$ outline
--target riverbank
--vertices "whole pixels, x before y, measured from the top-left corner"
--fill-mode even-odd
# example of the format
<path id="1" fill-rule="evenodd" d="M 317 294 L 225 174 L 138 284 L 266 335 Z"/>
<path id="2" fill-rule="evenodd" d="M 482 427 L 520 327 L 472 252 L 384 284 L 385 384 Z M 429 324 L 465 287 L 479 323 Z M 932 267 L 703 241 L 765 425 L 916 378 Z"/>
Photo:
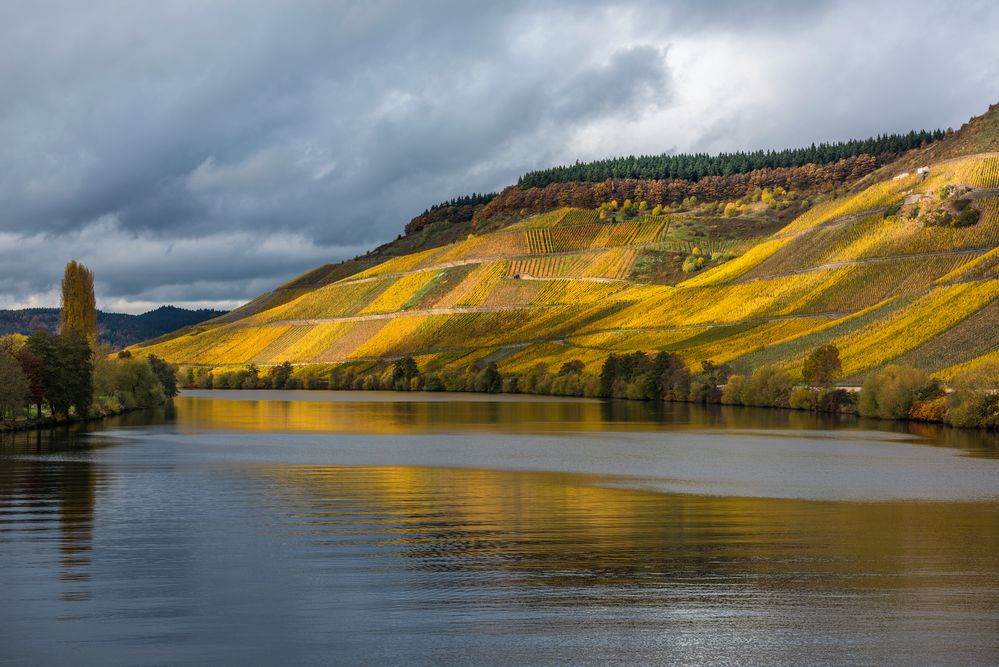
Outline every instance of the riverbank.
<path id="1" fill-rule="evenodd" d="M 837 387 L 842 368 L 837 348 L 829 345 L 814 349 L 805 360 L 800 373 L 778 365 L 738 368 L 705 360 L 692 367 L 674 352 L 611 354 L 598 369 L 576 360 L 551 368 L 541 363 L 516 373 L 500 371 L 496 361 L 462 368 L 421 369 L 414 358 L 408 357 L 389 362 L 335 365 L 294 366 L 287 362 L 269 367 L 264 374 L 255 364 L 242 369 L 182 368 L 185 387 L 203 389 L 300 389 L 375 390 L 495 393 L 568 396 L 702 404 L 721 404 L 788 409 L 835 414 L 850 414 L 893 420 L 935 422 L 963 428 L 999 429 L 999 362 L 984 363 L 962 370 L 946 381 L 914 367 L 890 364 L 864 377 L 861 387 Z"/>
<path id="2" fill-rule="evenodd" d="M 805 415 L 810 414 L 829 417 L 848 417 L 898 424 L 922 424 L 968 431 L 983 431 L 993 433 L 998 430 L 993 427 L 963 427 L 947 422 L 944 418 L 946 413 L 944 401 L 939 398 L 928 401 L 916 402 L 910 409 L 911 414 L 904 417 L 887 417 L 876 415 L 864 415 L 857 409 L 862 389 L 855 387 L 845 387 L 833 388 L 827 391 L 841 392 L 845 402 L 832 404 L 840 409 L 823 409 L 820 402 L 816 407 L 796 407 L 789 405 L 744 404 L 739 402 L 661 400 L 632 398 L 625 396 L 603 397 L 597 395 L 544 393 L 513 391 L 476 391 L 472 389 L 421 389 L 409 390 L 373 387 L 343 388 L 332 388 L 325 384 L 311 383 L 308 387 L 303 384 L 295 384 L 275 390 L 269 387 L 209 388 L 183 385 L 185 392 L 211 392 L 226 393 L 234 391 L 238 393 L 268 390 L 276 392 L 362 392 L 374 395 L 386 392 L 397 394 L 473 394 L 477 396 L 522 396 L 526 397 L 611 399 L 637 403 L 689 406 L 715 406 L 761 408 L 771 411 Z M 722 391 L 725 387 L 719 387 L 718 392 Z"/>
<path id="3" fill-rule="evenodd" d="M 90 423 L 143 411 L 161 409 L 165 403 L 158 406 L 145 406 L 123 407 L 93 412 L 85 417 L 79 417 L 75 415 L 57 418 L 51 415 L 46 415 L 41 418 L 21 420 L 9 423 L 0 422 L 0 433 L 7 433 L 40 429 L 46 429 Z"/>

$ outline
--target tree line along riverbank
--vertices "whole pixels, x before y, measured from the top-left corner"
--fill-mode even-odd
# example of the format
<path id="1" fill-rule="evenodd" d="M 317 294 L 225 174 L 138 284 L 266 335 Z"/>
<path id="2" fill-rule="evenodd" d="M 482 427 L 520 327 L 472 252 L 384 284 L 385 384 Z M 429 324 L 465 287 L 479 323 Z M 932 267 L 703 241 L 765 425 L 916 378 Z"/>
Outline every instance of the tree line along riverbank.
<path id="1" fill-rule="evenodd" d="M 780 408 L 898 420 L 938 422 L 961 428 L 999 428 L 999 362 L 987 362 L 961 371 L 947 384 L 916 368 L 891 364 L 868 375 L 859 391 L 836 386 L 841 369 L 838 349 L 829 343 L 811 351 L 803 369 L 804 383 L 795 381 L 787 372 L 775 366 L 764 366 L 738 373 L 728 365 L 704 361 L 694 370 L 679 356 L 671 352 L 610 354 L 596 373 L 586 371 L 582 361 L 569 361 L 553 372 L 540 365 L 520 374 L 502 373 L 495 362 L 474 364 L 463 369 L 421 370 L 412 356 L 378 364 L 305 365 L 297 367 L 287 362 L 262 369 L 254 365 L 236 369 L 183 368 L 179 380 L 185 388 L 216 389 L 308 389 L 430 391 L 530 394 L 737 405 Z"/>
<path id="2" fill-rule="evenodd" d="M 0 430 L 18 430 L 88 420 L 161 405 L 177 393 L 176 368 L 155 356 L 136 358 L 126 351 L 115 354 L 110 346 L 97 340 L 97 319 L 92 273 L 83 265 L 73 261 L 67 264 L 62 284 L 62 300 L 59 331 L 55 335 L 42 328 L 28 335 L 12 334 L 0 337 Z"/>

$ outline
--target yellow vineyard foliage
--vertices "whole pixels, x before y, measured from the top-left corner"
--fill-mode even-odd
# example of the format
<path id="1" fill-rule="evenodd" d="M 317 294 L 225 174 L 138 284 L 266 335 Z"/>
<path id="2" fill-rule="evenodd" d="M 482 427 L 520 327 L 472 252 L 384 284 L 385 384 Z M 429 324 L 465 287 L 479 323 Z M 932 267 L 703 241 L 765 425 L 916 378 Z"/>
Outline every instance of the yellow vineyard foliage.
<path id="1" fill-rule="evenodd" d="M 994 155 L 932 164 L 929 176 L 890 180 L 815 206 L 770 237 L 749 239 L 706 236 L 695 214 L 677 214 L 675 226 L 661 214 L 617 222 L 599 222 L 598 212 L 565 208 L 528 218 L 501 230 L 474 235 L 449 245 L 391 259 L 333 284 L 268 295 L 228 319 L 136 350 L 186 364 L 218 365 L 376 361 L 412 354 L 420 363 L 460 367 L 490 357 L 509 373 L 540 364 L 552 367 L 576 358 L 595 371 L 609 352 L 674 350 L 695 366 L 707 358 L 717 362 L 758 359 L 774 346 L 791 351 L 778 362 L 797 369 L 813 341 L 832 339 L 841 349 L 845 376 L 853 376 L 905 355 L 919 354 L 921 346 L 952 329 L 967 339 L 991 321 L 981 313 L 962 323 L 999 296 L 999 200 L 978 198 L 971 204 L 983 212 L 977 223 L 963 228 L 934 227 L 884 208 L 910 195 L 928 202 L 945 184 L 995 188 L 999 163 Z M 650 261 L 680 264 L 686 256 L 736 255 L 733 259 L 694 274 L 676 286 L 630 281 L 641 250 L 643 281 Z M 963 358 L 959 349 L 935 366 L 967 364 L 978 349 Z"/>

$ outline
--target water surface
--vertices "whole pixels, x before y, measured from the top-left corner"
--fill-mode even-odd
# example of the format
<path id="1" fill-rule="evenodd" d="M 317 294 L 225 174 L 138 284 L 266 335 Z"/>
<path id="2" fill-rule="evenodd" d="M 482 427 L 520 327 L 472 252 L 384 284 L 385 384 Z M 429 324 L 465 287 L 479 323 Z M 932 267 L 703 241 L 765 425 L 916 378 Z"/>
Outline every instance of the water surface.
<path id="1" fill-rule="evenodd" d="M 0 664 L 506 664 L 803 664 L 997 664 L 999 657 L 999 469 L 994 436 L 924 426 L 816 418 L 802 413 L 531 397 L 315 392 L 191 392 L 164 414 L 134 415 L 87 430 L 5 435 L 0 441 Z"/>

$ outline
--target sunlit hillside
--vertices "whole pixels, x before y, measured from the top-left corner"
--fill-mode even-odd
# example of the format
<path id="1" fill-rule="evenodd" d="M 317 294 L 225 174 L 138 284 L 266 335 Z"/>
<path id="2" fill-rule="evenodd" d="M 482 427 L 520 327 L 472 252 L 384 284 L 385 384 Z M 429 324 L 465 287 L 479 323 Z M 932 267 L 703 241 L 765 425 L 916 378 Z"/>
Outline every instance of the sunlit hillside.
<path id="1" fill-rule="evenodd" d="M 550 368 L 577 359 L 594 371 L 611 352 L 671 350 L 696 367 L 705 359 L 745 367 L 774 362 L 798 374 L 805 355 L 818 345 L 832 341 L 839 347 L 847 382 L 892 361 L 910 364 L 944 376 L 981 357 L 999 354 L 999 153 L 984 153 L 919 165 L 881 169 L 877 181 L 815 203 L 785 225 L 755 212 L 769 210 L 763 201 L 748 201 L 730 224 L 709 224 L 691 212 L 610 209 L 590 210 L 562 208 L 441 246 L 398 256 L 342 278 L 313 272 L 225 317 L 135 348 L 181 364 L 203 366 L 368 363 L 413 356 L 422 369 L 464 367 L 479 360 L 496 361 L 501 371 L 520 372 L 541 363 Z"/>

